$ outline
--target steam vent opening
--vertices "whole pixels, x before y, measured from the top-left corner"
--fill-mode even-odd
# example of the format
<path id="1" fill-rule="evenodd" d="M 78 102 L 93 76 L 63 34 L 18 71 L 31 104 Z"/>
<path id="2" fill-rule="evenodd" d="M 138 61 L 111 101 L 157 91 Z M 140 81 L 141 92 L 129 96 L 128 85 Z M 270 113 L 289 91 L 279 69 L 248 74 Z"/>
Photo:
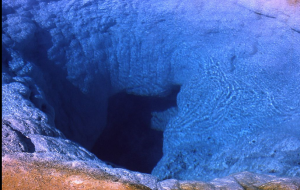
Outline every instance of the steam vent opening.
<path id="1" fill-rule="evenodd" d="M 91 151 L 100 159 L 114 166 L 145 173 L 151 173 L 152 170 L 156 165 L 162 156 L 163 136 L 163 132 L 155 130 L 151 128 L 151 112 L 156 111 L 163 111 L 171 107 L 176 106 L 176 96 L 180 89 L 176 90 L 166 97 L 152 97 L 138 96 L 121 92 L 109 98 L 108 108 L 107 125 L 95 144 Z"/>

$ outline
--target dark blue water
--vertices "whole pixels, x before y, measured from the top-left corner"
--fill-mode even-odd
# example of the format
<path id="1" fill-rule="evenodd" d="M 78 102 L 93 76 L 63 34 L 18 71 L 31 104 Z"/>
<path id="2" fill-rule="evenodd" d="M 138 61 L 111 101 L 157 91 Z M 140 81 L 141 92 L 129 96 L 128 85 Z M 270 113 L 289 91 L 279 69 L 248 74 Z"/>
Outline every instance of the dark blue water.
<path id="1" fill-rule="evenodd" d="M 120 0 L 90 1 L 15 1 L 3 0 L 2 15 L 2 60 L 3 76 L 6 81 L 31 84 L 33 93 L 31 99 L 35 107 L 54 120 L 57 129 L 61 130 L 66 137 L 80 144 L 97 155 L 101 159 L 129 169 L 153 174 L 160 179 L 175 178 L 185 180 L 207 180 L 228 175 L 235 172 L 247 171 L 285 176 L 299 176 L 300 142 L 300 31 L 297 21 L 298 7 L 284 2 L 281 6 L 275 4 L 269 5 L 263 1 L 259 4 L 231 0 L 227 2 L 194 0 L 143 1 Z M 2 108 L 5 116 L 11 114 L 11 107 Z M 4 77 L 8 74 L 14 78 L 9 80 Z"/>

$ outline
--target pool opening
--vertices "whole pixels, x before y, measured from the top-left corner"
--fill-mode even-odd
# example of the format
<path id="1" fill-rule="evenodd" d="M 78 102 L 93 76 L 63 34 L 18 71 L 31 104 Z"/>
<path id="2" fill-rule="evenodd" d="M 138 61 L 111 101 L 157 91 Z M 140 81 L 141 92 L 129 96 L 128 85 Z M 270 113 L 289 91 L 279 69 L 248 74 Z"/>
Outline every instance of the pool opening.
<path id="1" fill-rule="evenodd" d="M 162 156 L 163 136 L 163 132 L 151 129 L 151 112 L 156 111 L 162 111 L 172 107 L 176 106 L 176 96 L 180 89 L 176 89 L 168 97 L 147 97 L 128 94 L 124 92 L 119 93 L 109 98 L 108 106 L 107 125 L 95 144 L 91 151 L 100 159 L 118 167 L 126 168 L 127 169 L 144 173 L 150 173 Z"/>

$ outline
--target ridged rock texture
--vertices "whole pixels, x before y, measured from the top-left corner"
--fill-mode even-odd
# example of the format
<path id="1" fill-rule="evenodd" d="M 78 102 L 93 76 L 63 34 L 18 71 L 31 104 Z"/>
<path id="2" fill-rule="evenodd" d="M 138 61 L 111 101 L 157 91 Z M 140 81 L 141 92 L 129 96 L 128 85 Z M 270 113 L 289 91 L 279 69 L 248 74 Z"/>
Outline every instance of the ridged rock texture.
<path id="1" fill-rule="evenodd" d="M 296 0 L 229 0 L 223 1 L 185 0 L 2 0 L 2 189 L 169 189 L 299 189 L 300 165 L 300 2 Z M 109 160 L 101 160 L 91 152 L 110 124 L 107 118 L 110 98 L 121 93 L 143 97 L 158 98 L 175 97 L 176 105 L 171 104 L 165 109 L 151 110 L 152 117 L 148 122 L 154 130 L 160 131 L 163 135 L 162 157 L 150 173 L 146 174 L 110 166 Z"/>
<path id="2" fill-rule="evenodd" d="M 131 172 L 118 172 L 112 173 L 112 169 L 100 167 L 90 167 L 85 163 L 62 163 L 32 158 L 30 155 L 17 159 L 14 157 L 4 157 L 2 161 L 2 189 L 76 189 L 90 189 L 101 190 L 111 189 L 120 190 L 146 190 L 150 189 L 165 190 L 213 190 L 218 189 L 241 190 L 247 189 L 268 190 L 296 190 L 300 189 L 300 178 L 280 178 L 272 176 L 256 174 L 248 172 L 237 173 L 223 178 L 218 178 L 209 182 L 195 181 L 182 181 L 174 179 L 170 179 L 159 182 L 152 177 L 142 174 L 135 175 Z M 152 181 L 144 186 L 145 179 Z"/>

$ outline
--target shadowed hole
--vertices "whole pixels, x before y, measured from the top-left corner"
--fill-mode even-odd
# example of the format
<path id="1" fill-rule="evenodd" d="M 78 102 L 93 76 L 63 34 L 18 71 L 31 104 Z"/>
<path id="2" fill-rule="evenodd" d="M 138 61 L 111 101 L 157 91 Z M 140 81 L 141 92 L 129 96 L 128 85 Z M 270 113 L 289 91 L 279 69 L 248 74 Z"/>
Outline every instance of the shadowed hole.
<path id="1" fill-rule="evenodd" d="M 147 97 L 131 95 L 124 92 L 115 95 L 109 98 L 108 108 L 107 125 L 92 149 L 92 152 L 100 159 L 118 167 L 122 167 L 131 170 L 146 173 L 150 173 L 162 156 L 163 136 L 163 132 L 151 129 L 151 112 L 156 111 L 162 111 L 174 106 L 176 106 L 176 98 L 179 88 L 172 92 L 169 96 L 161 98 L 162 97 Z"/>

